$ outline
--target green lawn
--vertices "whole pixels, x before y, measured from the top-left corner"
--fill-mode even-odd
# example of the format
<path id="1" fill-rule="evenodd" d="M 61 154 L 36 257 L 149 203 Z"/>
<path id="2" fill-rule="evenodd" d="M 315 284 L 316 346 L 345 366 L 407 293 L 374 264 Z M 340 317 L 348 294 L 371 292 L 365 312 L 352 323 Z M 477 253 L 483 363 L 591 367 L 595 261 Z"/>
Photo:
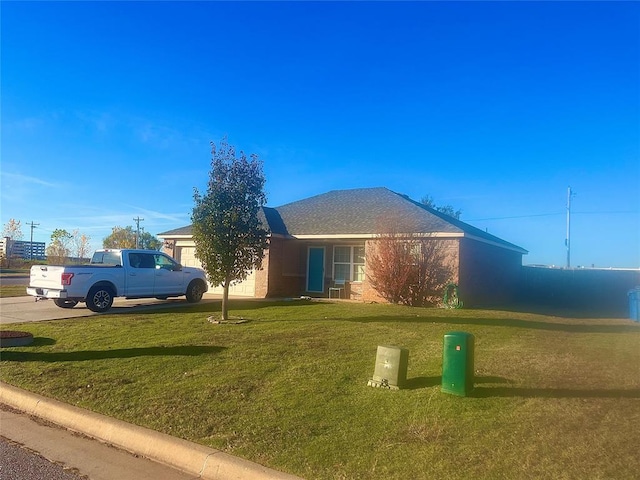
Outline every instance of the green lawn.
<path id="1" fill-rule="evenodd" d="M 385 479 L 390 478 L 517 479 L 635 479 L 640 469 L 640 324 L 625 320 L 575 319 L 499 311 L 422 309 L 387 305 L 295 301 L 278 303 L 231 301 L 231 315 L 252 320 L 238 325 L 212 325 L 206 319 L 219 304 L 200 304 L 181 311 L 100 316 L 71 320 L 2 326 L 31 332 L 37 338 L 33 346 L 1 350 L 0 378 L 9 383 L 63 401 L 213 447 L 309 479 Z M 476 390 L 472 396 L 461 398 L 439 392 L 443 334 L 456 329 L 475 335 Z M 368 387 L 378 345 L 399 345 L 409 349 L 408 389 L 393 391 Z"/>
<path id="2" fill-rule="evenodd" d="M 5 297 L 27 296 L 26 289 L 26 285 L 4 285 L 0 287 L 0 298 Z"/>
<path id="3" fill-rule="evenodd" d="M 30 272 L 30 268 L 9 268 L 4 267 L 0 268 L 0 277 L 23 276 L 29 276 Z"/>
<path id="4" fill-rule="evenodd" d="M 5 297 L 26 296 L 26 285 L 0 285 L 0 298 Z M 11 281 L 9 280 L 13 277 L 20 277 L 29 276 L 30 270 L 28 269 L 16 269 L 0 268 L 0 278 Z"/>

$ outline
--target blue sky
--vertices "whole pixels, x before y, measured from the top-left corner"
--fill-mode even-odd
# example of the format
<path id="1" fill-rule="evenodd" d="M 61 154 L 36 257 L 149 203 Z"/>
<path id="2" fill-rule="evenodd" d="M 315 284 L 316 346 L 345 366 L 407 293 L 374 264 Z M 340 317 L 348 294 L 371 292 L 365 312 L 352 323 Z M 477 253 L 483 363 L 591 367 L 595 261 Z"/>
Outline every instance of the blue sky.
<path id="1" fill-rule="evenodd" d="M 210 164 L 210 141 L 218 142 L 224 136 L 245 153 L 256 153 L 264 163 L 269 206 L 277 206 L 331 190 L 383 186 L 417 200 L 430 194 L 438 204 L 450 204 L 462 211 L 462 220 L 530 250 L 523 263 L 565 265 L 567 186 L 577 193 L 572 202 L 572 266 L 640 267 L 640 4 L 635 2 L 283 2 L 5 2 L 1 3 L 1 224 L 12 218 L 22 220 L 24 237 L 29 240 L 28 222 L 35 222 L 34 241 L 48 241 L 54 228 L 77 229 L 90 236 L 96 249 L 114 226 L 134 225 L 133 217 L 145 218 L 140 225 L 153 234 L 189 224 L 195 186 L 204 191 Z"/>

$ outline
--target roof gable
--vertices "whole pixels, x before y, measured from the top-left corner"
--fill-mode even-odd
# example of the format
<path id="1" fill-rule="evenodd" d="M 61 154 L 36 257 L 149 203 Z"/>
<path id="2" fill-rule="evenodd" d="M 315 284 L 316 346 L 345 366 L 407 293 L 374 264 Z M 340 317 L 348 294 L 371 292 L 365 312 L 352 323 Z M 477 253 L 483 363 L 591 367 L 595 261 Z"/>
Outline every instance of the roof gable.
<path id="1" fill-rule="evenodd" d="M 524 249 L 411 199 L 405 195 L 399 194 L 383 187 L 345 190 L 336 190 L 281 206 L 277 210 L 291 235 L 298 236 L 372 235 L 383 231 L 385 226 L 396 226 L 410 229 L 407 233 L 430 234 L 465 236 L 491 243 L 523 253 L 528 253 Z"/>
<path id="2" fill-rule="evenodd" d="M 301 236 L 318 237 L 354 236 L 373 235 L 380 232 L 392 221 L 393 226 L 405 226 L 412 231 L 406 233 L 449 235 L 469 237 L 523 253 L 528 251 L 488 233 L 386 188 L 380 187 L 332 191 L 274 208 L 264 206 L 259 213 L 259 218 L 271 234 L 297 237 Z M 191 226 L 187 226 L 158 234 L 162 238 L 191 236 L 192 232 Z"/>
<path id="3" fill-rule="evenodd" d="M 421 206 L 405 197 L 385 188 L 365 188 L 349 190 L 336 190 L 285 205 L 277 208 L 290 233 L 295 235 L 373 234 L 379 232 L 391 219 L 395 224 L 411 226 L 412 230 L 417 233 L 441 232 L 454 233 L 462 233 L 462 230 L 436 215 L 426 207 Z"/>

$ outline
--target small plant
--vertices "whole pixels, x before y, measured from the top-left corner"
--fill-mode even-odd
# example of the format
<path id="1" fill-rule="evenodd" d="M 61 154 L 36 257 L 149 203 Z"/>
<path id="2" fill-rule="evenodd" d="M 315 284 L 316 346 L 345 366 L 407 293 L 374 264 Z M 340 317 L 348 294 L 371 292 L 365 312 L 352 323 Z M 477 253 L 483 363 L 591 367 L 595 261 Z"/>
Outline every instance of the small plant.
<path id="1" fill-rule="evenodd" d="M 445 291 L 443 299 L 443 304 L 444 308 L 451 308 L 458 309 L 463 308 L 463 303 L 459 297 L 459 289 L 457 284 L 453 283 L 449 283 L 445 288 Z"/>

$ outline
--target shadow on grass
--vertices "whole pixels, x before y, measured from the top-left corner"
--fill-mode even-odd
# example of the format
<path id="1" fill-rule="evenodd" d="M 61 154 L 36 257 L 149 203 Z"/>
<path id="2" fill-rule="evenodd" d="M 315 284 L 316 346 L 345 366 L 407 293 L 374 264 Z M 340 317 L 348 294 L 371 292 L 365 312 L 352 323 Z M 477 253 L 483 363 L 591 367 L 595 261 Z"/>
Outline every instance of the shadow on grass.
<path id="1" fill-rule="evenodd" d="M 441 384 L 441 376 L 433 376 L 431 377 L 416 377 L 407 379 L 404 385 L 403 389 L 414 390 L 433 387 Z"/>
<path id="2" fill-rule="evenodd" d="M 640 389 L 573 389 L 551 388 L 529 388 L 506 386 L 477 386 L 478 384 L 513 383 L 513 381 L 502 377 L 490 376 L 476 376 L 474 380 L 475 388 L 467 396 L 474 398 L 494 398 L 499 397 L 508 398 L 512 397 L 533 398 L 640 398 Z M 416 390 L 441 386 L 442 376 L 431 376 L 429 377 L 414 377 L 407 380 L 403 389 L 410 390 Z"/>
<path id="3" fill-rule="evenodd" d="M 3 351 L 1 357 L 0 361 L 27 362 L 63 362 L 86 361 L 120 358 L 130 358 L 146 356 L 195 356 L 219 353 L 227 347 L 211 346 L 185 346 L 161 347 L 153 347 L 122 349 L 102 350 L 94 350 L 70 352 L 36 352 L 14 351 Z"/>
<path id="4" fill-rule="evenodd" d="M 577 319 L 612 319 L 612 318 L 624 320 L 628 319 L 628 312 L 626 308 L 622 309 L 589 308 L 581 307 L 565 307 L 549 305 L 521 304 L 514 304 L 510 305 L 497 305 L 493 307 L 478 307 L 479 311 L 488 309 L 505 311 L 517 313 L 527 313 L 539 315 L 552 316 Z"/>
<path id="5" fill-rule="evenodd" d="M 640 324 L 636 323 L 620 324 L 592 323 L 576 324 L 517 319 L 504 319 L 477 317 L 430 317 L 402 316 L 378 316 L 374 317 L 366 317 L 345 319 L 343 320 L 364 323 L 390 322 L 405 323 L 428 323 L 472 326 L 476 325 L 498 327 L 506 327 L 567 332 L 572 333 L 633 333 L 640 334 Z"/>
<path id="6" fill-rule="evenodd" d="M 50 338 L 46 337 L 34 337 L 34 338 L 33 342 L 28 346 L 32 347 L 36 347 L 53 345 L 57 343 L 55 339 Z"/>
<path id="7" fill-rule="evenodd" d="M 536 398 L 640 398 L 640 389 L 573 389 L 551 388 L 532 388 L 510 387 L 476 387 L 469 396 L 476 398 L 511 397 Z"/>
<path id="8" fill-rule="evenodd" d="M 593 318 L 586 315 L 582 318 L 585 323 L 570 323 L 555 321 L 546 321 L 509 318 L 491 318 L 486 310 L 460 310 L 457 315 L 435 316 L 400 315 L 396 314 L 365 316 L 340 316 L 324 319 L 361 323 L 424 323 L 475 326 L 473 325 L 504 327 L 567 332 L 572 333 L 633 333 L 640 334 L 640 323 L 624 319 L 607 319 L 616 323 L 608 322 L 601 318 Z M 221 301 L 217 299 L 209 299 L 205 302 L 198 304 L 189 304 L 180 298 L 164 304 L 160 304 L 120 307 L 114 307 L 112 313 L 135 313 L 136 315 L 153 314 L 171 309 L 169 307 L 182 306 L 181 313 L 206 313 L 210 315 L 220 311 Z M 248 310 L 252 311 L 270 307 L 302 307 L 319 304 L 318 300 L 294 299 L 286 300 L 264 299 L 231 299 L 229 309 L 233 315 L 238 316 L 238 311 Z M 581 317 L 564 312 L 563 318 L 568 320 Z M 551 315 L 551 311 L 538 311 L 539 315 Z M 516 313 L 518 309 L 502 309 Z M 430 314 L 436 309 L 429 309 Z M 330 306 L 330 302 L 322 302 Z"/>
<path id="9" fill-rule="evenodd" d="M 403 389 L 411 390 L 415 390 L 423 388 L 428 388 L 441 385 L 442 377 L 440 376 L 432 376 L 428 377 L 415 377 L 406 380 L 405 385 Z M 508 384 L 513 383 L 513 381 L 502 377 L 492 376 L 476 376 L 474 379 L 475 384 L 482 383 L 506 383 Z"/>
<path id="10" fill-rule="evenodd" d="M 196 304 L 189 303 L 183 298 L 171 298 L 166 300 L 148 304 L 146 303 L 136 304 L 132 303 L 124 305 L 115 305 L 107 312 L 99 315 L 122 314 L 153 314 L 164 310 L 169 311 L 175 309 L 176 307 L 180 308 L 180 313 L 213 313 L 221 311 L 221 299 L 213 298 L 205 298 L 200 302 Z M 229 299 L 229 311 L 242 310 L 256 310 L 261 308 L 278 307 L 285 306 L 289 307 L 298 306 L 307 306 L 315 304 L 312 300 L 300 299 L 283 299 L 279 300 L 258 298 L 245 300 L 239 299 Z"/>

